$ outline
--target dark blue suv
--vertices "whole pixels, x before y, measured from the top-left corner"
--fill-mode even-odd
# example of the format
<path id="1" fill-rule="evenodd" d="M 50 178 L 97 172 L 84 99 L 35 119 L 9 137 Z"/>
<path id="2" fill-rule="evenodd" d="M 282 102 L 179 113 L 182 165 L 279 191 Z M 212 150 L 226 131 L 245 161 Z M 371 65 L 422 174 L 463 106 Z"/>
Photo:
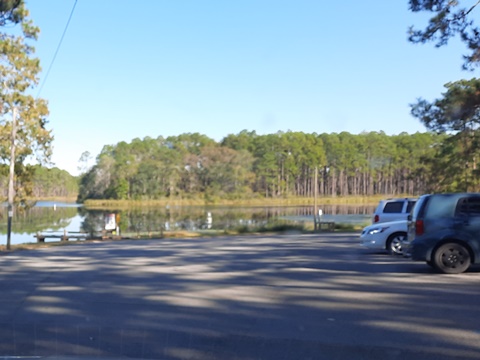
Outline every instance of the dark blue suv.
<path id="1" fill-rule="evenodd" d="M 425 261 L 440 272 L 453 274 L 465 272 L 471 264 L 480 263 L 480 193 L 453 193 L 449 194 L 432 194 L 420 196 L 409 218 L 408 235 L 408 241 L 403 244 L 405 256 L 409 256 L 416 261 Z"/>

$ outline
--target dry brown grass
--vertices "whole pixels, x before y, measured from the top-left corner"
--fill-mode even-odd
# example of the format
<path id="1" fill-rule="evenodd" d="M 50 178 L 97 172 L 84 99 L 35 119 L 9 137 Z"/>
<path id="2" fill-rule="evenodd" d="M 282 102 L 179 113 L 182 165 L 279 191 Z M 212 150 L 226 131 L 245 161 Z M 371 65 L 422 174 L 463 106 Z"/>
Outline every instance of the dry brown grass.
<path id="1" fill-rule="evenodd" d="M 170 199 L 148 200 L 89 200 L 85 201 L 84 206 L 88 209 L 122 209 L 136 207 L 164 207 L 168 205 L 173 206 L 199 206 L 206 205 L 239 206 L 310 206 L 314 204 L 314 198 L 306 198 L 297 197 L 293 198 L 262 198 L 230 200 L 226 199 L 219 199 L 212 202 L 207 202 L 203 199 Z M 322 205 L 376 205 L 379 200 L 390 196 L 373 196 L 369 197 L 357 196 L 348 196 L 344 197 L 317 197 L 317 204 Z"/>

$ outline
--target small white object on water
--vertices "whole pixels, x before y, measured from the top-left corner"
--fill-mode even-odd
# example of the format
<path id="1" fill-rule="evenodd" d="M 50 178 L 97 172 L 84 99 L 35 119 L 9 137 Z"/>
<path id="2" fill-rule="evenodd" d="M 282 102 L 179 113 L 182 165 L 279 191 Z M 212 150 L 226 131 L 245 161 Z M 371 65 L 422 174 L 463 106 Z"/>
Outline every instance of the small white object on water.
<path id="1" fill-rule="evenodd" d="M 207 212 L 207 219 L 206 221 L 207 225 L 207 229 L 211 229 L 213 221 L 211 212 Z"/>

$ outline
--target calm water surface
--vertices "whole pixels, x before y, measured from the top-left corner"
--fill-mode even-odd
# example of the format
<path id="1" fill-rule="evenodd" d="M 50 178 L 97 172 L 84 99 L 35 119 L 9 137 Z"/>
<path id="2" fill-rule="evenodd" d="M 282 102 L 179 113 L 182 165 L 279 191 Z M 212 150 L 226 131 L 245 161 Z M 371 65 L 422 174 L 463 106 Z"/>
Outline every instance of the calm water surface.
<path id="1" fill-rule="evenodd" d="M 12 223 L 12 244 L 36 242 L 35 234 L 48 231 L 57 234 L 61 234 L 65 231 L 75 232 L 84 231 L 95 233 L 101 232 L 106 226 L 106 220 L 111 213 L 118 221 L 121 234 L 141 235 L 147 233 L 158 233 L 163 230 L 217 230 L 266 225 L 270 223 L 287 222 L 285 223 L 313 222 L 313 206 L 250 207 L 200 206 L 188 206 L 135 208 L 118 211 L 88 211 L 78 204 L 53 202 L 38 202 L 33 208 L 23 211 L 16 211 Z M 322 220 L 327 221 L 334 221 L 338 223 L 363 225 L 370 222 L 374 207 L 364 206 L 327 205 L 318 207 L 323 211 Z M 0 245 L 6 244 L 7 222 L 7 214 L 6 207 L 0 207 Z"/>

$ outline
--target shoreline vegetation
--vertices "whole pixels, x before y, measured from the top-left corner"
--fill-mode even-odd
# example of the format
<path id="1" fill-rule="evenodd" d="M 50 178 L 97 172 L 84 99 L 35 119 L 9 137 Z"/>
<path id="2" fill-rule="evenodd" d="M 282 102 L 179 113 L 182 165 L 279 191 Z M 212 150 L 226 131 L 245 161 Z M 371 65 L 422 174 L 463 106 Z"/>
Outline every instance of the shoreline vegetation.
<path id="1" fill-rule="evenodd" d="M 207 200 L 200 198 L 187 199 L 177 198 L 169 198 L 154 200 L 111 200 L 101 199 L 95 200 L 89 199 L 82 204 L 88 209 L 121 209 L 131 207 L 180 206 L 248 206 L 254 207 L 287 206 L 315 206 L 315 199 L 310 197 L 290 197 L 288 198 L 260 198 L 238 199 L 223 199 Z M 370 196 L 366 197 L 362 196 L 327 197 L 323 196 L 317 198 L 317 206 L 332 205 L 367 205 L 377 205 L 380 199 L 392 197 L 408 197 L 401 195 L 394 195 L 390 196 Z"/>

